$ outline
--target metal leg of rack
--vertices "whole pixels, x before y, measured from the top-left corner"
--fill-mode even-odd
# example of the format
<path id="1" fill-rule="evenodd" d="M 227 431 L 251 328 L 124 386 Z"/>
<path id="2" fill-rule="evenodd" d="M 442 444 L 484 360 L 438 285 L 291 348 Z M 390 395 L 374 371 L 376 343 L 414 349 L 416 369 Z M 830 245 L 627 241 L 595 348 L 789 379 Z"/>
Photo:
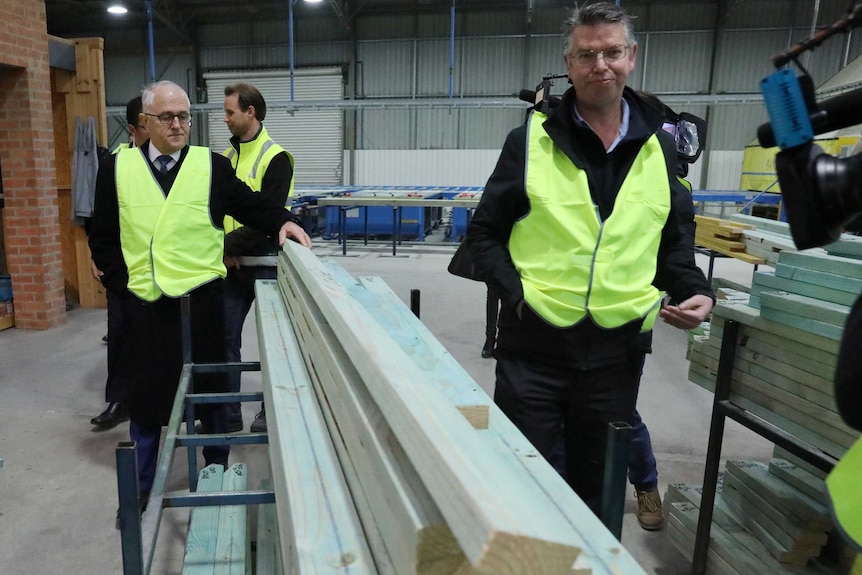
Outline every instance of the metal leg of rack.
<path id="1" fill-rule="evenodd" d="M 625 501 L 625 496 L 628 460 L 632 429 L 627 422 L 610 422 L 608 426 L 608 437 L 601 508 L 601 520 L 617 539 L 621 540 L 621 535 Z"/>

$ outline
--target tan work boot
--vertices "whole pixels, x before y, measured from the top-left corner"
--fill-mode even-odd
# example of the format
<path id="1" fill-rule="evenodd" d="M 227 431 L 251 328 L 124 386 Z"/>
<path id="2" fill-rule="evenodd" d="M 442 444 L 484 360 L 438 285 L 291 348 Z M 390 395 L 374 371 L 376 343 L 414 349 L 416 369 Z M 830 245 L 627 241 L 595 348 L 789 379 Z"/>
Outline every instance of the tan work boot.
<path id="1" fill-rule="evenodd" d="M 643 529 L 651 531 L 659 530 L 664 526 L 665 519 L 662 513 L 662 503 L 658 488 L 648 491 L 635 491 L 638 504 L 637 518 L 638 522 Z"/>

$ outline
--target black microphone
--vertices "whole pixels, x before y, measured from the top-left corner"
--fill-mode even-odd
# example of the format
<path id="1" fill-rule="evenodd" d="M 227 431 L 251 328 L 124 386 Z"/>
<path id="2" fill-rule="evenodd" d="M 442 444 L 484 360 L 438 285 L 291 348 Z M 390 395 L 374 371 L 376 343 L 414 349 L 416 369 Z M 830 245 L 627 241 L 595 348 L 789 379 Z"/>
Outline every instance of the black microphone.
<path id="1" fill-rule="evenodd" d="M 526 102 L 530 103 L 532 105 L 537 105 L 541 102 L 536 102 L 537 93 L 533 90 L 522 89 L 519 93 L 519 99 Z M 549 96 L 549 107 L 553 109 L 559 106 L 561 102 L 561 98 L 554 96 Z"/>
<path id="2" fill-rule="evenodd" d="M 820 109 L 809 115 L 814 134 L 819 134 L 852 126 L 862 123 L 862 87 L 821 102 L 817 105 Z M 775 134 L 770 123 L 766 123 L 759 126 L 757 130 L 757 136 L 761 146 L 765 148 L 776 146 Z"/>

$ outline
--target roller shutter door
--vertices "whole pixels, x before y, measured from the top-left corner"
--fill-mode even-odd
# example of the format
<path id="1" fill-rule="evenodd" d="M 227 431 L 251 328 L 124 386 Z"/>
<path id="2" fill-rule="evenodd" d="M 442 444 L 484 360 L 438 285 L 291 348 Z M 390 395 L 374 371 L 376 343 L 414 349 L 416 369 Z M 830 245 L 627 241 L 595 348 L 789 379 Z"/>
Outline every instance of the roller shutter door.
<path id="1" fill-rule="evenodd" d="M 272 139 L 292 153 L 295 159 L 295 182 L 299 184 L 341 184 L 343 169 L 343 112 L 337 109 L 311 110 L 297 110 L 292 117 L 284 108 L 279 109 L 278 103 L 290 102 L 290 70 L 265 70 L 251 71 L 245 70 L 233 72 L 210 72 L 204 74 L 209 103 L 222 102 L 225 86 L 240 82 L 250 83 L 259 89 L 267 104 L 267 112 L 264 123 Z M 305 68 L 294 71 L 294 100 L 301 101 L 343 100 L 343 80 L 341 67 L 322 68 Z M 212 111 L 208 113 L 210 146 L 214 150 L 221 152 L 227 147 L 230 134 L 224 121 L 223 111 Z"/>

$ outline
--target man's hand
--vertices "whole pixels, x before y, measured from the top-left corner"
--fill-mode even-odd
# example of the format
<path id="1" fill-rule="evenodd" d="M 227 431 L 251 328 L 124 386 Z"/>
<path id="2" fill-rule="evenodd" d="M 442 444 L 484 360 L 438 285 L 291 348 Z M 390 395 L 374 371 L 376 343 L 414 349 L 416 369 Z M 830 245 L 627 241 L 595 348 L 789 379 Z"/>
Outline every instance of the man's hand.
<path id="1" fill-rule="evenodd" d="M 699 294 L 693 296 L 682 302 L 677 306 L 670 305 L 663 307 L 660 311 L 660 315 L 663 321 L 679 329 L 693 329 L 706 320 L 713 306 L 712 298 Z"/>
<path id="2" fill-rule="evenodd" d="M 100 280 L 103 274 L 103 272 L 97 268 L 95 262 L 91 259 L 89 263 L 89 267 L 92 277 L 97 280 Z"/>
<path id="3" fill-rule="evenodd" d="M 223 258 L 223 263 L 227 269 L 240 269 L 240 259 L 238 256 L 234 256 L 224 255 Z"/>
<path id="4" fill-rule="evenodd" d="M 292 238 L 300 244 L 308 248 L 312 247 L 311 239 L 307 234 L 302 227 L 291 221 L 288 221 L 283 225 L 279 231 L 279 246 L 283 246 L 287 238 Z"/>

